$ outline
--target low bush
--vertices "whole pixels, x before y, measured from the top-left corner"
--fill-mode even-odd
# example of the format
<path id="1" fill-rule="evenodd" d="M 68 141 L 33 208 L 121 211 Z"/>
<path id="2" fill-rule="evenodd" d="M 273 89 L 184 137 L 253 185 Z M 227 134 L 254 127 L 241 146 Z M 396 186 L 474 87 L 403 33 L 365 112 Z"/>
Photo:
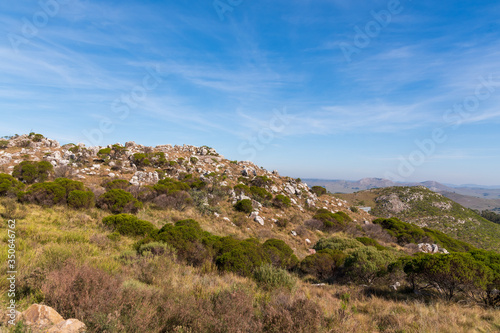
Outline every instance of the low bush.
<path id="1" fill-rule="evenodd" d="M 395 255 L 388 251 L 380 251 L 371 246 L 364 246 L 354 250 L 346 257 L 344 265 L 346 275 L 350 281 L 353 281 L 365 284 L 373 284 L 377 278 L 384 276 L 387 272 L 387 266 L 396 260 Z"/>
<path id="2" fill-rule="evenodd" d="M 179 221 L 174 224 L 167 224 L 159 230 L 157 238 L 158 240 L 172 245 L 177 251 L 178 258 L 196 266 L 200 266 L 206 261 L 213 260 L 214 252 L 208 240 L 212 237 L 208 232 L 203 231 L 197 221 L 189 219 Z"/>
<path id="3" fill-rule="evenodd" d="M 175 209 L 180 211 L 184 211 L 188 207 L 193 205 L 193 200 L 187 192 L 183 191 L 176 191 L 169 195 L 162 194 L 152 200 L 156 207 L 163 209 Z"/>
<path id="4" fill-rule="evenodd" d="M 249 214 L 253 211 L 252 201 L 249 199 L 245 199 L 238 201 L 234 206 L 234 208 L 238 211 L 243 212 Z"/>
<path id="5" fill-rule="evenodd" d="M 274 183 L 274 181 L 268 177 L 266 176 L 257 176 L 251 181 L 251 185 L 258 187 L 263 187 L 268 186 Z"/>
<path id="6" fill-rule="evenodd" d="M 253 276 L 254 280 L 262 287 L 267 290 L 273 290 L 281 288 L 284 288 L 292 291 L 296 284 L 296 279 L 292 276 L 285 269 L 277 268 L 270 264 L 265 264 L 255 269 Z"/>
<path id="7" fill-rule="evenodd" d="M 272 264 L 277 267 L 289 270 L 294 268 L 298 263 L 298 258 L 294 255 L 293 251 L 284 241 L 276 239 L 268 239 L 263 243 L 262 247 L 267 253 L 270 259 Z"/>
<path id="8" fill-rule="evenodd" d="M 428 242 L 429 238 L 423 230 L 417 226 L 402 221 L 396 218 L 380 218 L 373 221 L 374 224 L 380 224 L 391 236 L 395 237 L 400 245 L 404 245 L 410 243 L 415 243 Z"/>
<path id="9" fill-rule="evenodd" d="M 105 217 L 102 221 L 104 225 L 108 227 L 113 231 L 115 231 L 123 235 L 130 236 L 136 236 L 155 235 L 158 231 L 152 223 L 148 221 L 138 219 L 135 215 L 125 214 L 118 214 Z"/>
<path id="10" fill-rule="evenodd" d="M 376 248 L 377 250 L 381 251 L 387 248 L 381 245 L 375 240 L 371 238 L 367 237 L 357 237 L 356 240 L 366 246 L 372 246 Z"/>
<path id="11" fill-rule="evenodd" d="M 0 149 L 6 149 L 8 147 L 9 141 L 5 140 L 0 140 Z"/>
<path id="12" fill-rule="evenodd" d="M 33 184 L 27 191 L 18 193 L 18 197 L 19 201 L 38 204 L 44 206 L 52 206 L 58 204 L 64 203 L 66 199 L 66 189 L 58 183 L 52 182 L 41 183 Z"/>
<path id="13" fill-rule="evenodd" d="M 241 183 L 234 186 L 233 189 L 237 195 L 243 194 L 245 195 L 249 195 L 251 194 L 250 187 L 244 184 L 241 184 Z"/>
<path id="14" fill-rule="evenodd" d="M 270 263 L 269 257 L 256 239 L 247 239 L 240 242 L 229 250 L 216 258 L 216 264 L 219 269 L 225 271 L 231 271 L 243 276 L 251 276 L 256 268 L 266 263 Z"/>
<path id="15" fill-rule="evenodd" d="M 85 189 L 83 182 L 71 180 L 66 178 L 58 178 L 54 180 L 54 184 L 55 183 L 65 188 L 66 194 L 66 198 L 68 198 L 70 192 L 75 190 L 84 191 Z"/>
<path id="16" fill-rule="evenodd" d="M 125 191 L 120 189 L 112 189 L 101 195 L 98 199 L 98 205 L 100 208 L 107 209 L 116 214 L 119 213 L 135 213 L 142 208 L 142 203 L 133 197 L 131 193 Z"/>
<path id="17" fill-rule="evenodd" d="M 321 186 L 313 186 L 310 191 L 318 196 L 318 197 L 327 193 L 327 189 Z"/>
<path id="18" fill-rule="evenodd" d="M 177 191 L 187 191 L 191 188 L 190 187 L 189 185 L 183 182 L 178 181 L 168 177 L 166 177 L 153 186 L 153 189 L 159 194 L 171 194 Z"/>
<path id="19" fill-rule="evenodd" d="M 254 199 L 260 202 L 266 202 L 272 199 L 273 195 L 269 192 L 263 188 L 255 186 L 251 186 L 250 189 L 250 191 Z"/>
<path id="20" fill-rule="evenodd" d="M 285 195 L 279 194 L 275 196 L 272 202 L 273 206 L 280 208 L 290 207 L 291 205 L 291 199 Z"/>
<path id="21" fill-rule="evenodd" d="M 343 252 L 336 250 L 327 249 L 323 249 L 314 254 L 310 255 L 306 257 L 300 262 L 299 269 L 302 274 L 309 274 L 320 280 L 325 281 L 332 280 L 339 267 L 341 267 L 344 261 L 346 256 Z"/>
<path id="22" fill-rule="evenodd" d="M 93 207 L 95 204 L 95 196 L 93 192 L 91 191 L 87 191 L 75 190 L 70 192 L 67 199 L 67 203 L 69 207 L 77 209 L 83 209 L 83 208 L 87 209 Z"/>
<path id="23" fill-rule="evenodd" d="M 23 161 L 14 167 L 12 175 L 21 181 L 27 184 L 32 184 L 36 182 L 42 182 L 48 179 L 48 178 L 53 171 L 53 167 L 52 164 L 46 161 L 35 162 L 33 161 Z"/>
<path id="24" fill-rule="evenodd" d="M 118 189 L 127 190 L 131 185 L 127 180 L 123 179 L 115 179 L 113 180 L 107 181 L 102 184 L 103 187 L 108 191 L 114 189 Z"/>
<path id="25" fill-rule="evenodd" d="M 1 173 L 0 174 L 0 196 L 7 196 L 12 197 L 17 196 L 17 193 L 23 189 L 24 185 L 24 184 L 16 179 L 12 176 L 7 174 Z"/>
<path id="26" fill-rule="evenodd" d="M 321 208 L 317 210 L 316 214 L 312 218 L 323 222 L 323 228 L 325 231 L 340 230 L 346 227 L 348 223 L 353 220 L 345 213 L 340 211 L 335 213 L 333 213 L 326 209 Z"/>
<path id="27" fill-rule="evenodd" d="M 322 238 L 315 244 L 313 248 L 317 251 L 321 250 L 326 249 L 336 250 L 345 252 L 350 250 L 360 248 L 365 246 L 362 243 L 354 239 L 343 238 L 335 237 L 329 238 Z"/>

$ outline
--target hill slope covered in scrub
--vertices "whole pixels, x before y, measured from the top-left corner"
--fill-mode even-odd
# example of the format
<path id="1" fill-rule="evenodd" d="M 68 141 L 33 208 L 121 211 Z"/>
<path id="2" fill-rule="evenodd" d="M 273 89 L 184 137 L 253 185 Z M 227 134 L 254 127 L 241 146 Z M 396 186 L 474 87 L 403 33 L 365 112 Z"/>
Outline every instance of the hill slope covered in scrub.
<path id="1" fill-rule="evenodd" d="M 16 240 L 16 302 L 19 312 L 38 302 L 51 306 L 65 318 L 79 318 L 93 332 L 394 332 L 398 331 L 495 332 L 500 326 L 498 313 L 500 280 L 500 255 L 457 240 L 431 228 L 422 228 L 397 219 L 371 215 L 340 199 L 302 182 L 258 167 L 252 163 L 226 160 L 210 147 L 172 146 L 145 147 L 131 142 L 100 147 L 69 144 L 63 146 L 37 133 L 0 140 L 0 214 L 4 221 L 15 220 Z M 8 298 L 7 265 L 8 223 L 2 223 L 2 248 L 0 262 L 4 263 L 0 285 L 2 294 L 0 311 L 4 313 Z M 21 320 L 15 327 L 6 325 L 5 317 L 0 316 L 0 329 L 26 333 L 30 327 Z"/>
<path id="2" fill-rule="evenodd" d="M 385 217 L 395 217 L 422 227 L 429 227 L 443 232 L 453 237 L 483 248 L 500 251 L 500 225 L 491 222 L 483 218 L 470 209 L 466 208 L 438 193 L 432 191 L 422 186 L 415 187 L 390 187 L 357 192 L 352 194 L 336 194 L 337 197 L 345 199 L 354 205 L 360 204 L 372 207 L 371 213 L 376 216 Z"/>

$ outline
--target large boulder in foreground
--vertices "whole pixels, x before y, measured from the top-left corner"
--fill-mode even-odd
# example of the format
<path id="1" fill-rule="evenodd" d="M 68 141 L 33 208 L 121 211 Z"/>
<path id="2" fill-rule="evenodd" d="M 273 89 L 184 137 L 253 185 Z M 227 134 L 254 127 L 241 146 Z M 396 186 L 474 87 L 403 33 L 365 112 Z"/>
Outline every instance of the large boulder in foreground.
<path id="1" fill-rule="evenodd" d="M 57 311 L 50 307 L 45 305 L 34 304 L 22 313 L 16 312 L 16 318 L 15 322 L 20 321 L 24 322 L 25 325 L 29 327 L 29 331 L 35 333 L 79 333 L 86 332 L 86 327 L 84 323 L 76 319 L 69 319 L 65 320 Z M 2 324 L 7 325 L 4 321 Z M 2 331 L 0 327 L 0 332 Z"/>

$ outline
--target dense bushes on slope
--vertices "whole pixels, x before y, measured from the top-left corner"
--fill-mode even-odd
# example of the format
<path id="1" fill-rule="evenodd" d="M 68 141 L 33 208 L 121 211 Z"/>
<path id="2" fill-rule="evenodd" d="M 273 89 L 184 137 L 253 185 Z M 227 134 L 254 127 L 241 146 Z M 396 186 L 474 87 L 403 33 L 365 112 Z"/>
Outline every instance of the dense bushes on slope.
<path id="1" fill-rule="evenodd" d="M 453 238 L 439 231 L 428 228 L 421 228 L 412 224 L 402 221 L 396 218 L 381 218 L 373 221 L 373 223 L 381 225 L 391 236 L 395 237 L 400 245 L 411 243 L 433 242 L 450 251 L 465 252 L 475 248 L 473 246 L 462 241 Z"/>

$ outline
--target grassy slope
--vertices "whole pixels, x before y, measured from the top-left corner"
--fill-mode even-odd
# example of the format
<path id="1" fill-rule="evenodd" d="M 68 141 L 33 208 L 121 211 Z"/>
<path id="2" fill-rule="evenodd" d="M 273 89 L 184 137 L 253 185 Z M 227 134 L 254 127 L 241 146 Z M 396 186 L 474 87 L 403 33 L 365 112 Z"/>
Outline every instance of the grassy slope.
<path id="1" fill-rule="evenodd" d="M 109 232 L 102 228 L 100 221 L 107 213 L 97 209 L 74 211 L 64 207 L 44 208 L 32 205 L 26 206 L 19 205 L 16 210 L 7 213 L 17 221 L 18 278 L 20 285 L 26 285 L 38 270 L 48 273 L 59 270 L 67 259 L 72 258 L 79 265 L 86 264 L 100 269 L 122 279 L 122 288 L 143 295 L 152 295 L 167 290 L 180 306 L 195 311 L 207 298 L 212 299 L 224 291 L 245 290 L 249 295 L 255 311 L 259 312 L 263 304 L 277 302 L 284 305 L 294 299 L 308 299 L 318 304 L 325 321 L 321 330 L 325 332 L 402 332 L 494 332 L 500 330 L 500 317 L 497 310 L 486 310 L 479 307 L 463 307 L 456 304 L 411 302 L 412 295 L 403 296 L 407 301 L 388 300 L 382 297 L 366 296 L 360 287 L 336 286 L 336 285 L 317 287 L 298 281 L 294 291 L 267 291 L 257 287 L 255 281 L 230 274 L 219 274 L 211 267 L 192 268 L 167 259 L 160 261 L 145 259 L 136 262 L 123 259 L 129 256 L 134 239 L 122 236 L 119 240 L 111 240 L 107 237 Z M 146 210 L 139 215 L 159 225 L 166 221 L 175 218 L 179 212 Z M 6 277 L 4 273 L 0 276 L 1 304 L 6 304 Z M 155 318 L 147 311 L 149 303 L 141 303 L 140 313 L 142 317 Z M 25 298 L 18 303 L 20 311 L 36 300 Z M 1 223 L 3 248 L 7 243 L 5 223 Z M 0 198 L 0 213 L 5 217 L 6 212 L 3 206 L 6 198 Z M 218 311 L 236 311 L 233 315 L 239 315 L 237 305 Z M 350 295 L 350 301 L 343 307 L 341 297 L 346 294 Z M 187 214 L 205 223 L 209 222 L 192 212 Z M 0 262 L 6 263 L 6 251 L 1 251 Z M 133 317 L 137 320 L 136 331 L 144 331 L 138 318 Z M 189 302 L 196 302 L 190 309 Z M 2 272 L 7 271 L 4 263 Z M 225 227 L 219 226 L 221 233 Z M 174 307 L 171 311 L 181 311 Z M 95 299 L 96 304 L 101 300 Z"/>

